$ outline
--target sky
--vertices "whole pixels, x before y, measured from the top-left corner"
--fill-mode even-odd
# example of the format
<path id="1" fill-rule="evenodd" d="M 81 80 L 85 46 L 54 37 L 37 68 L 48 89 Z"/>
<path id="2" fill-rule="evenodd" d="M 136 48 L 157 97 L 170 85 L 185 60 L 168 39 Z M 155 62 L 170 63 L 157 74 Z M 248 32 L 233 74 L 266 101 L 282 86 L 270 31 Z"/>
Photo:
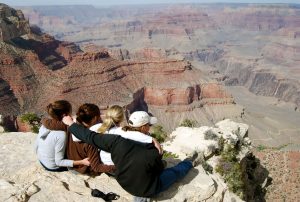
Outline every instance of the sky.
<path id="1" fill-rule="evenodd" d="M 168 3 L 215 3 L 217 2 L 222 3 L 226 2 L 235 3 L 296 3 L 300 4 L 300 0 L 285 0 L 287 1 L 279 0 L 53 0 L 49 1 L 41 0 L 0 0 L 0 3 L 4 3 L 11 6 L 22 6 L 43 5 L 72 5 L 85 4 L 101 6 L 115 5 L 130 4 L 147 4 Z"/>

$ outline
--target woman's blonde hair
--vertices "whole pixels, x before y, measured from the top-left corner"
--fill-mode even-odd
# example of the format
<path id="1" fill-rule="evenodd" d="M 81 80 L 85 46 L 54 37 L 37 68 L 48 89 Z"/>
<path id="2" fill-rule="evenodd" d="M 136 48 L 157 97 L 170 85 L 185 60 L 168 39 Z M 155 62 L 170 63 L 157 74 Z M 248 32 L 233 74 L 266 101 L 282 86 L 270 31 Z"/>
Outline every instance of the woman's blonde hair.
<path id="1" fill-rule="evenodd" d="M 105 118 L 102 125 L 101 126 L 98 130 L 99 133 L 103 133 L 108 130 L 114 126 L 116 126 L 121 123 L 124 119 L 124 112 L 122 107 L 118 105 L 113 105 L 107 110 Z"/>

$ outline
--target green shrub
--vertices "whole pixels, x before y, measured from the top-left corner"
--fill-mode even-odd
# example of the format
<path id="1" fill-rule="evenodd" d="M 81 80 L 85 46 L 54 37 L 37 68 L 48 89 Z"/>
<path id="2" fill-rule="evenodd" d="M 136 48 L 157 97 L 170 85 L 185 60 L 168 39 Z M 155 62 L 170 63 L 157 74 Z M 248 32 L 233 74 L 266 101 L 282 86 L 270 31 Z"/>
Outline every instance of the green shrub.
<path id="1" fill-rule="evenodd" d="M 259 145 L 255 148 L 259 151 L 262 151 L 266 149 L 267 149 L 267 147 L 263 145 Z"/>
<path id="2" fill-rule="evenodd" d="M 218 150 L 216 151 L 216 155 L 220 155 L 221 153 L 224 149 L 225 139 L 222 137 L 220 137 L 218 141 Z"/>
<path id="3" fill-rule="evenodd" d="M 157 138 L 157 141 L 161 143 L 164 142 L 167 136 L 167 133 L 166 133 L 161 125 L 156 125 L 152 127 L 152 129 L 151 136 L 155 138 L 156 140 Z"/>
<path id="4" fill-rule="evenodd" d="M 224 148 L 226 148 L 226 150 L 224 149 L 222 150 L 220 159 L 216 167 L 216 172 L 220 173 L 221 177 L 222 175 L 229 188 L 229 190 L 233 192 L 243 199 L 244 195 L 244 189 L 245 185 L 243 180 L 242 177 L 242 170 L 239 161 L 237 157 L 238 153 L 237 149 L 229 145 L 224 145 Z"/>
<path id="5" fill-rule="evenodd" d="M 256 148 L 258 151 L 262 151 L 267 149 L 274 150 L 280 150 L 288 146 L 290 144 L 282 144 L 284 145 L 280 145 L 276 147 L 269 147 L 264 145 L 260 145 L 256 146 Z"/>
<path id="6" fill-rule="evenodd" d="M 174 158 L 174 159 L 178 158 L 178 155 L 174 153 L 166 151 L 164 151 L 163 154 L 163 158 Z"/>
<path id="7" fill-rule="evenodd" d="M 184 119 L 183 122 L 178 126 L 186 127 L 190 127 L 191 128 L 196 127 L 198 123 L 196 122 L 198 121 L 188 119 Z"/>
<path id="8" fill-rule="evenodd" d="M 41 125 L 40 120 L 41 122 L 41 119 L 37 114 L 33 113 L 28 113 L 21 115 L 20 120 L 21 118 L 21 122 L 26 123 L 28 123 L 31 127 L 31 131 L 35 133 L 38 133 L 40 125 Z"/>

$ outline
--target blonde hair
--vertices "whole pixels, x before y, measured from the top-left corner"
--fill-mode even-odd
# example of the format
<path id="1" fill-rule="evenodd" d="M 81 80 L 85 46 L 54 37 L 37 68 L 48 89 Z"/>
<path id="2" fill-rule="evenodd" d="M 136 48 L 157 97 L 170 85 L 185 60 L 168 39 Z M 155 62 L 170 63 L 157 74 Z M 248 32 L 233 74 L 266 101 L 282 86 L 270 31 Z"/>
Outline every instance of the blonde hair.
<path id="1" fill-rule="evenodd" d="M 123 108 L 121 106 L 117 105 L 113 105 L 107 110 L 105 118 L 102 125 L 101 126 L 98 130 L 99 133 L 103 133 L 108 130 L 114 126 L 115 126 L 121 123 L 124 119 L 124 115 Z"/>
<path id="2" fill-rule="evenodd" d="M 122 127 L 122 130 L 125 131 L 133 131 L 142 132 L 142 127 L 144 126 L 136 127 L 129 126 L 126 126 Z"/>

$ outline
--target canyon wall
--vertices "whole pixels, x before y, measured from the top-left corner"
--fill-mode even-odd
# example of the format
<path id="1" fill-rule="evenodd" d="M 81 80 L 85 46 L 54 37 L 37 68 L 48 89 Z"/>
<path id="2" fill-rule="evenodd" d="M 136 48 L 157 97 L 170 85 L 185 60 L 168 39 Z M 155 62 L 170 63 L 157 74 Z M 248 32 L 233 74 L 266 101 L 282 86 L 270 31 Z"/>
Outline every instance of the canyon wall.
<path id="1" fill-rule="evenodd" d="M 16 10 L 11 8 L 4 4 L 0 3 L 0 41 L 6 41 L 19 36 L 29 33 L 30 31 L 28 20 L 25 19 L 23 14 L 21 10 Z"/>

